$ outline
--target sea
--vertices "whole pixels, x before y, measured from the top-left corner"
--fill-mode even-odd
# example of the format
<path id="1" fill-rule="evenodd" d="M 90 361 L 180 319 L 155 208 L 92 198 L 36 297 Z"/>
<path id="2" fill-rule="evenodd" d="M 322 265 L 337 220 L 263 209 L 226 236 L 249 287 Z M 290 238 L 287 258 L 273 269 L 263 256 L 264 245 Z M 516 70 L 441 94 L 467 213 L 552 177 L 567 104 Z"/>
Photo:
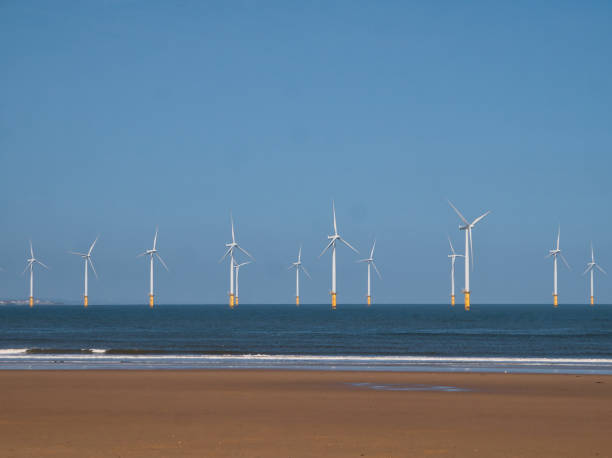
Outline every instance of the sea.
<path id="1" fill-rule="evenodd" d="M 157 305 L 152 310 L 146 305 L 34 306 L 0 306 L 0 370 L 21 369 L 81 370 L 96 369 L 265 369 L 543 373 L 590 374 L 612 374 L 612 306 L 562 305 L 555 309 L 550 305 L 474 305 L 468 313 L 460 305 L 339 305 L 335 312 L 327 305 L 240 305 L 232 310 L 226 305 Z"/>

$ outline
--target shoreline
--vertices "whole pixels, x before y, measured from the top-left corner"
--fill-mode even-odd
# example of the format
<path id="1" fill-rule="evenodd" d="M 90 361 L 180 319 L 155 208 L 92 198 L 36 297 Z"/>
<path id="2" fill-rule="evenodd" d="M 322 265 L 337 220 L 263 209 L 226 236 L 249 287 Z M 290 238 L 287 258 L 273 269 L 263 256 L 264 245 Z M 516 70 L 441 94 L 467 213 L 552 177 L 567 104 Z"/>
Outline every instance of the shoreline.
<path id="1" fill-rule="evenodd" d="M 0 371 L 11 370 L 195 370 L 199 369 L 214 370 L 234 369 L 267 370 L 346 371 L 397 372 L 495 373 L 612 375 L 612 358 L 530 357 L 418 356 L 317 355 L 249 354 L 163 354 L 143 351 L 127 353 L 115 350 L 85 349 L 69 352 L 65 350 L 21 349 L 0 349 Z"/>
<path id="2" fill-rule="evenodd" d="M 603 375 L 544 375 L 473 373 L 249 370 L 33 371 L 0 371 L 0 456 L 24 457 L 29 456 L 57 457 L 108 456 L 150 457 L 201 456 L 432 456 L 543 457 L 604 456 L 612 447 L 612 377 Z"/>

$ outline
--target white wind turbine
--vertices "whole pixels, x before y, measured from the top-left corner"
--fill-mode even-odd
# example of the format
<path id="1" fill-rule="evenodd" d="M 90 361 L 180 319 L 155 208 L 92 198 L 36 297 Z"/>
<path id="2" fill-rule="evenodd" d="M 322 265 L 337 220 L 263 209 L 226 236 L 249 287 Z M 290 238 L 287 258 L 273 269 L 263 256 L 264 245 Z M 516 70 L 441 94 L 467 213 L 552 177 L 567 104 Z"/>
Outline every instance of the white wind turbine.
<path id="1" fill-rule="evenodd" d="M 457 254 L 454 249 L 451 241 L 449 236 L 448 239 L 450 247 L 452 253 L 447 256 L 451 259 L 451 305 L 454 306 L 455 304 L 455 262 L 457 257 L 464 257 L 464 255 Z"/>
<path id="2" fill-rule="evenodd" d="M 91 245 L 87 253 L 73 252 L 69 252 L 74 255 L 77 255 L 84 259 L 84 307 L 88 307 L 88 266 L 90 265 L 92 270 L 97 279 L 97 273 L 95 269 L 91 258 L 91 254 L 93 249 L 97 242 L 98 236 Z"/>
<path id="3" fill-rule="evenodd" d="M 23 272 L 24 275 L 28 268 L 30 273 L 29 292 L 29 306 L 33 308 L 34 302 L 33 292 L 34 286 L 34 265 L 38 264 L 45 268 L 45 269 L 49 269 L 44 263 L 36 259 L 34 255 L 33 250 L 32 242 L 30 240 L 30 258 L 27 259 L 27 263 L 26 267 Z"/>
<path id="4" fill-rule="evenodd" d="M 233 218 L 230 213 L 231 225 L 231 229 L 232 241 L 225 244 L 228 249 L 219 261 L 220 262 L 229 256 L 230 262 L 230 284 L 229 305 L 232 309 L 235 305 L 234 286 L 234 269 L 235 263 L 234 252 L 236 248 L 240 250 L 254 261 L 256 260 L 245 250 L 241 247 L 239 245 L 236 241 Z"/>
<path id="5" fill-rule="evenodd" d="M 168 271 L 168 267 L 167 266 L 161 257 L 156 247 L 158 235 L 158 230 L 156 227 L 153 243 L 152 249 L 146 251 L 138 255 L 138 257 L 145 256 L 149 256 L 150 260 L 150 282 L 149 305 L 152 308 L 154 305 L 154 258 L 157 258 L 161 263 L 164 268 Z"/>
<path id="6" fill-rule="evenodd" d="M 244 266 L 251 263 L 251 261 L 247 261 L 239 264 L 235 264 L 234 269 L 235 267 L 235 306 L 239 306 L 239 275 L 240 267 Z"/>
<path id="7" fill-rule="evenodd" d="M 490 210 L 475 219 L 470 223 L 449 200 L 449 204 L 460 218 L 464 225 L 460 225 L 459 229 L 465 231 L 465 278 L 464 299 L 465 310 L 470 310 L 470 285 L 469 281 L 470 269 L 470 255 L 472 259 L 471 264 L 473 269 L 473 253 L 472 234 L 472 230 L 477 223 L 490 213 Z"/>
<path id="8" fill-rule="evenodd" d="M 382 279 L 381 275 L 377 268 L 373 258 L 375 248 L 376 244 L 376 240 L 374 240 L 371 250 L 369 258 L 363 259 L 356 262 L 367 262 L 367 305 L 370 306 L 371 304 L 371 267 L 375 267 L 374 268 L 379 278 Z"/>
<path id="9" fill-rule="evenodd" d="M 594 259 L 594 252 L 592 242 L 591 245 L 591 261 L 587 265 L 586 269 L 583 274 L 590 273 L 590 306 L 594 305 L 594 269 L 597 268 L 601 272 L 607 275 L 604 269 L 597 264 Z"/>
<path id="10" fill-rule="evenodd" d="M 560 256 L 562 260 L 565 264 L 568 269 L 571 269 L 568 263 L 561 253 L 560 246 L 560 228 L 559 226 L 557 239 L 556 244 L 556 248 L 549 250 L 549 254 L 545 257 L 553 257 L 553 303 L 554 307 L 558 307 L 558 301 L 557 278 L 557 256 Z"/>
<path id="11" fill-rule="evenodd" d="M 331 246 L 332 250 L 332 287 L 331 291 L 332 301 L 332 309 L 336 309 L 336 242 L 339 240 L 351 249 L 357 253 L 360 253 L 346 241 L 338 234 L 335 210 L 335 205 L 332 200 L 333 221 L 334 229 L 334 235 L 328 235 L 329 243 L 319 256 L 320 258 Z"/>
<path id="12" fill-rule="evenodd" d="M 295 267 L 296 271 L 296 306 L 299 306 L 300 304 L 299 274 L 301 270 L 306 274 L 308 278 L 311 278 L 309 274 L 303 265 L 301 261 L 301 255 L 302 247 L 300 246 L 299 248 L 297 261 L 292 263 L 292 265 L 287 269 L 289 270 Z"/>

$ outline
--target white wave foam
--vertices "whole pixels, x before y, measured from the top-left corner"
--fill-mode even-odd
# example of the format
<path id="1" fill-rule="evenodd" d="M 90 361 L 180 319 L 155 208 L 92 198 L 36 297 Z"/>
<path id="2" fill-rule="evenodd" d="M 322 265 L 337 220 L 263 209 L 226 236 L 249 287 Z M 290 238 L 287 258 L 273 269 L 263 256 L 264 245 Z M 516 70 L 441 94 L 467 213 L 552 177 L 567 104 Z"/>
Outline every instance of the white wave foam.
<path id="1" fill-rule="evenodd" d="M 6 355 L 21 354 L 25 354 L 27 351 L 27 349 L 23 348 L 19 349 L 0 349 L 0 355 Z"/>
<path id="2" fill-rule="evenodd" d="M 58 359 L 76 361 L 91 360 L 122 361 L 137 360 L 145 360 L 153 362 L 184 361 L 199 362 L 241 362 L 282 363 L 336 364 L 407 365 L 413 364 L 420 365 L 430 364 L 435 365 L 520 365 L 524 366 L 585 365 L 612 365 L 612 358 L 556 358 L 534 357 L 455 357 L 413 356 L 367 356 L 345 355 L 333 356 L 311 355 L 279 355 L 269 354 L 213 355 L 139 354 L 109 354 L 103 349 L 91 349 L 91 354 L 28 354 L 26 349 L 0 349 L 0 359 L 7 360 L 54 360 Z"/>

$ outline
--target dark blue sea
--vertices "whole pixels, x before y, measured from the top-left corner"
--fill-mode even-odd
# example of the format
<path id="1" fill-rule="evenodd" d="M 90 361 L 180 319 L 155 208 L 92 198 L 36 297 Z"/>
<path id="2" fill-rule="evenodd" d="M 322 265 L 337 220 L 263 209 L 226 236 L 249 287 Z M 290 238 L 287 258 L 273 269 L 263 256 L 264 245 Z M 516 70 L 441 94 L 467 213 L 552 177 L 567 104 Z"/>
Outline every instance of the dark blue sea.
<path id="1" fill-rule="evenodd" d="M 188 369 L 267 368 L 345 370 L 542 372 L 555 373 L 612 373 L 612 306 L 562 305 L 556 309 L 549 305 L 475 305 L 469 313 L 460 306 L 429 305 L 339 305 L 336 312 L 324 305 L 242 305 L 231 311 L 228 306 L 160 305 L 152 309 L 147 306 L 48 306 L 40 305 L 31 309 L 24 306 L 0 306 L 0 369 Z"/>

